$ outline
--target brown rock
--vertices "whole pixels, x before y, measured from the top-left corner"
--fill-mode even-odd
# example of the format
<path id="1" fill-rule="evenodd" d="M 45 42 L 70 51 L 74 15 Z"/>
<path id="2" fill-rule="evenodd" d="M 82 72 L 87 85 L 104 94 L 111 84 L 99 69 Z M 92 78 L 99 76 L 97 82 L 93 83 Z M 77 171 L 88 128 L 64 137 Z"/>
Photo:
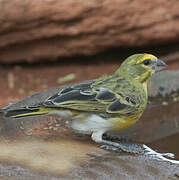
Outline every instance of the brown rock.
<path id="1" fill-rule="evenodd" d="M 123 179 L 122 180 L 134 179 L 141 180 L 161 180 L 178 179 L 179 166 L 178 165 L 158 160 L 154 157 L 142 155 L 136 155 L 116 153 L 105 151 L 86 140 L 79 140 L 61 139 L 49 139 L 45 140 L 35 139 L 18 139 L 15 141 L 1 140 L 0 145 L 1 145 L 0 158 L 0 165 L 1 179 L 6 180 L 80 180 L 108 180 L 106 179 L 115 180 Z"/>
<path id="2" fill-rule="evenodd" d="M 25 1 L 17 0 L 11 1 L 0 1 L 0 61 L 2 62 L 23 61 L 21 60 L 33 61 L 40 59 L 54 59 L 58 57 L 67 57 L 77 55 L 91 55 L 102 51 L 111 47 L 125 47 L 138 46 L 163 43 L 168 42 L 178 42 L 177 38 L 179 33 L 179 2 L 175 0 L 171 1 L 167 0 L 157 0 L 153 2 L 145 0 L 133 0 L 129 1 L 115 0 L 83 1 L 85 0 L 66 0 L 62 1 L 52 0 L 47 0 L 43 1 L 37 0 L 29 0 Z"/>

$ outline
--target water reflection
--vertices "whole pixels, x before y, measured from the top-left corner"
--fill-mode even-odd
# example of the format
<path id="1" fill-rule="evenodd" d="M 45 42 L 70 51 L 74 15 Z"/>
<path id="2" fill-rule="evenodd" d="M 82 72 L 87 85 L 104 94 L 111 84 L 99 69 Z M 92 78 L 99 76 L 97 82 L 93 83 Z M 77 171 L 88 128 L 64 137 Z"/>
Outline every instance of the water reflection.
<path id="1" fill-rule="evenodd" d="M 145 150 L 144 156 L 145 155 L 149 155 L 155 158 L 156 159 L 165 161 L 176 164 L 179 164 L 179 161 L 178 160 L 168 159 L 169 158 L 175 158 L 175 155 L 172 153 L 159 153 L 155 151 L 149 147 L 145 145 L 143 145 L 143 147 Z"/>

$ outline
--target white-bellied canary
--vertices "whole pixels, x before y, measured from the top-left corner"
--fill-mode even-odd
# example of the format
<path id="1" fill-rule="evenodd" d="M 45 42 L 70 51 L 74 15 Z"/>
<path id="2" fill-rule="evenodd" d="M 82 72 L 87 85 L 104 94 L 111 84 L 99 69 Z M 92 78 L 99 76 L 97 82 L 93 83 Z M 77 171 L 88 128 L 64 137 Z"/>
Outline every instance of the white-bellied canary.
<path id="1" fill-rule="evenodd" d="M 102 77 L 95 80 L 69 86 L 61 90 L 43 102 L 33 106 L 10 110 L 4 113 L 6 117 L 18 118 L 28 116 L 32 116 L 44 114 L 55 113 L 63 114 L 68 113 L 72 114 L 73 119 L 70 127 L 78 132 L 86 134 L 91 134 L 91 137 L 95 142 L 104 144 L 109 147 L 112 146 L 116 148 L 120 148 L 125 151 L 126 149 L 119 143 L 118 143 L 103 139 L 103 134 L 106 132 L 118 131 L 127 127 L 135 123 L 141 116 L 147 104 L 148 99 L 147 86 L 148 83 L 154 73 L 162 69 L 167 65 L 156 57 L 150 54 L 136 54 L 129 57 L 123 62 L 118 70 L 114 74 Z"/>

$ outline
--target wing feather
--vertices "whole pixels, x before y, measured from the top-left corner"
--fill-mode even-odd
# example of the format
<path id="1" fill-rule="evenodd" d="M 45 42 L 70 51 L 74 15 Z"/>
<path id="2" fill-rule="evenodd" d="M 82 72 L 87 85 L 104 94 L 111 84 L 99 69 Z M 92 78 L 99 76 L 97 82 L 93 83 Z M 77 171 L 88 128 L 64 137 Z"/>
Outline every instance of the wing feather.
<path id="1" fill-rule="evenodd" d="M 96 99 L 100 101 L 105 101 L 103 102 L 108 101 L 106 102 L 111 101 L 112 101 L 116 99 L 116 97 L 114 93 L 108 89 L 105 88 L 105 89 L 100 90 L 98 94 L 96 95 Z"/>
<path id="2" fill-rule="evenodd" d="M 119 113 L 123 114 L 129 111 L 134 110 L 134 105 L 130 105 L 129 101 L 128 101 L 123 97 L 118 94 L 115 94 L 111 89 L 104 87 L 106 88 L 96 87 L 92 86 L 94 82 L 86 82 L 88 83 L 79 84 L 75 85 L 65 88 L 58 93 L 50 97 L 44 102 L 43 101 L 43 106 L 50 107 L 59 107 L 72 109 L 76 110 L 92 112 L 113 113 Z"/>

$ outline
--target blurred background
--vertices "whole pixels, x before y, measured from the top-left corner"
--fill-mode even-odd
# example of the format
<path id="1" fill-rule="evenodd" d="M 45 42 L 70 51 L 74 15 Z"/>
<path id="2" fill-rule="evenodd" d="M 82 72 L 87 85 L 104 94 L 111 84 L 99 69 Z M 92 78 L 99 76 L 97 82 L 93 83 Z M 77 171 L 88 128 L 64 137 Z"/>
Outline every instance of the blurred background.
<path id="1" fill-rule="evenodd" d="M 35 92 L 54 86 L 96 78 L 102 75 L 111 73 L 117 69 L 122 61 L 128 56 L 135 53 L 152 53 L 161 58 L 169 64 L 169 69 L 175 69 L 179 68 L 179 1 L 175 0 L 171 1 L 167 0 L 157 0 L 153 2 L 146 0 L 100 0 L 96 1 L 72 0 L 59 1 L 55 0 L 29 0 L 25 1 L 19 0 L 11 1 L 0 1 L 0 93 L 0 109 L 9 103 L 17 100 Z"/>

